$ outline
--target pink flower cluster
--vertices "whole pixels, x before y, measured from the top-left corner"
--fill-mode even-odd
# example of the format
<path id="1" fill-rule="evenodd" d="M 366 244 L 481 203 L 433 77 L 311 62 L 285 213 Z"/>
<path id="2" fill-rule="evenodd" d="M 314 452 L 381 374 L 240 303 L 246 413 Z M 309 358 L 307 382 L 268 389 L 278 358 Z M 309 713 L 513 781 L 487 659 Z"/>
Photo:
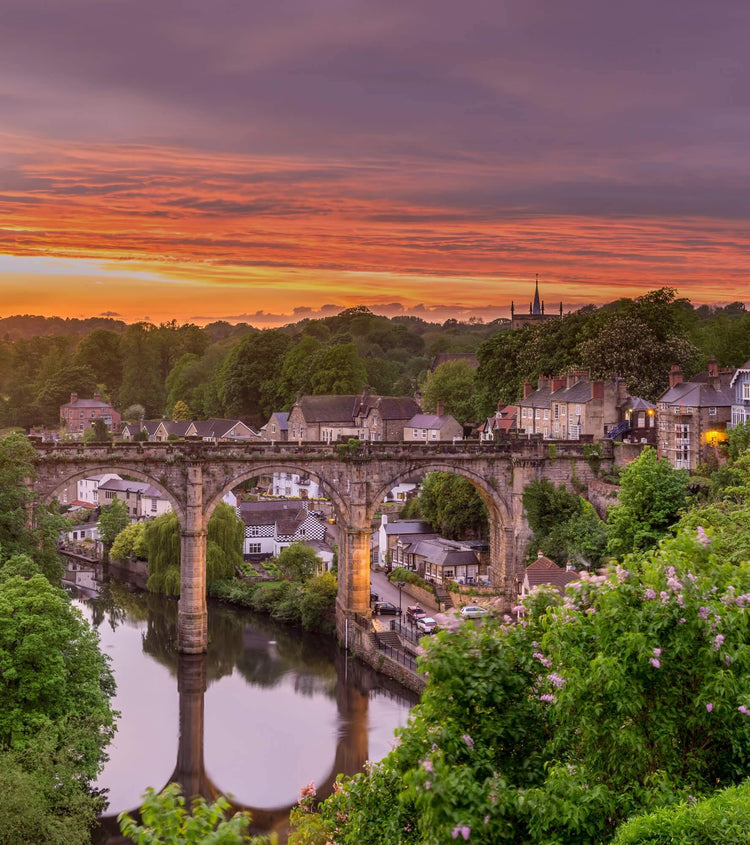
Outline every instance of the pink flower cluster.
<path id="1" fill-rule="evenodd" d="M 550 673 L 547 678 L 556 688 L 560 688 L 565 685 L 565 679 L 556 673 Z"/>
<path id="2" fill-rule="evenodd" d="M 661 667 L 661 663 L 659 659 L 661 655 L 661 648 L 654 648 L 652 652 L 653 656 L 649 659 L 649 663 L 655 668 L 658 669 Z"/>
<path id="3" fill-rule="evenodd" d="M 452 838 L 456 839 L 460 836 L 466 841 L 468 841 L 471 832 L 471 828 L 466 825 L 457 825 L 452 832 Z"/>
<path id="4" fill-rule="evenodd" d="M 543 653 L 539 652 L 534 652 L 532 656 L 541 662 L 544 667 L 549 669 L 552 665 L 552 659 L 545 657 Z"/>

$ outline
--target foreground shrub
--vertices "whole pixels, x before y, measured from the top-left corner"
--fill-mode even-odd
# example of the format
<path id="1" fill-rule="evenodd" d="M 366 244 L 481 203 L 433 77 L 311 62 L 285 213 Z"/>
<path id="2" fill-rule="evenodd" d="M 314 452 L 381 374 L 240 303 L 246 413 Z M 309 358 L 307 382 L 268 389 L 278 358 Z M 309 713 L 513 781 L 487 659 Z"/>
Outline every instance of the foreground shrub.
<path id="1" fill-rule="evenodd" d="M 456 840 L 493 843 L 594 843 L 611 841 L 617 827 L 633 815 L 710 794 L 717 787 L 741 782 L 750 766 L 750 570 L 725 564 L 712 551 L 711 538 L 699 530 L 664 542 L 659 550 L 631 559 L 605 576 L 586 578 L 569 589 L 566 597 L 540 590 L 504 620 L 487 620 L 482 627 L 461 625 L 430 638 L 422 668 L 428 671 L 428 685 L 396 748 L 373 770 L 342 782 L 338 792 L 320 806 L 327 840 L 348 845 L 367 841 L 364 831 L 378 831 L 380 843 L 452 845 Z M 362 802 L 367 795 L 380 795 L 376 802 Z"/>
<path id="2" fill-rule="evenodd" d="M 664 809 L 650 815 L 636 817 L 621 827 L 614 840 L 614 845 L 671 845 L 675 843 L 689 843 L 693 845 L 746 845 L 750 839 L 750 782 L 745 782 L 740 786 L 727 789 L 707 799 Z"/>

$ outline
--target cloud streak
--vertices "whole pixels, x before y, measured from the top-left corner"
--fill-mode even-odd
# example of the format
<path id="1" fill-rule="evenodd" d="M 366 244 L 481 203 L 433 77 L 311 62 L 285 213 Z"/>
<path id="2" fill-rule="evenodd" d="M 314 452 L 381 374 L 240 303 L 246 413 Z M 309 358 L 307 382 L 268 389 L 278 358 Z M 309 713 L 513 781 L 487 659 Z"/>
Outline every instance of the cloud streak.
<path id="1" fill-rule="evenodd" d="M 446 0 L 405 4 L 330 0 L 261 4 L 212 3 L 78 0 L 41 7 L 35 0 L 10 0 L 4 5 L 3 114 L 0 137 L 0 250 L 7 255 L 95 261 L 113 280 L 133 271 L 173 282 L 153 287 L 153 298 L 190 283 L 190 308 L 203 290 L 205 302 L 219 308 L 214 291 L 241 288 L 271 314 L 290 313 L 286 303 L 317 309 L 321 300 L 347 305 L 397 297 L 407 305 L 449 303 L 461 309 L 527 297 L 525 280 L 540 272 L 551 295 L 573 305 L 669 284 L 695 300 L 744 299 L 750 264 L 749 206 L 750 80 L 745 56 L 750 10 L 741 4 L 710 5 L 698 0 L 635 1 L 623 6 L 580 0 L 561 5 L 476 0 L 460 6 Z M 160 305 L 113 283 L 109 306 L 123 314 Z M 79 291 L 71 275 L 71 298 Z"/>

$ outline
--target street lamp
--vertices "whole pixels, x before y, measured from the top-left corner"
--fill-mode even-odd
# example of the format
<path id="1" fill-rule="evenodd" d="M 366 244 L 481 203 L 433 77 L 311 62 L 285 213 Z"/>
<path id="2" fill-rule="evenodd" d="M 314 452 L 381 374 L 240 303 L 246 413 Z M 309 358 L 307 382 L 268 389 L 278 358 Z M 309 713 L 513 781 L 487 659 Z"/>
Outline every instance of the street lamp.
<path id="1" fill-rule="evenodd" d="M 399 591 L 399 616 L 401 615 L 402 607 L 402 589 L 405 585 L 405 582 L 401 581 L 397 581 L 396 585 Z"/>

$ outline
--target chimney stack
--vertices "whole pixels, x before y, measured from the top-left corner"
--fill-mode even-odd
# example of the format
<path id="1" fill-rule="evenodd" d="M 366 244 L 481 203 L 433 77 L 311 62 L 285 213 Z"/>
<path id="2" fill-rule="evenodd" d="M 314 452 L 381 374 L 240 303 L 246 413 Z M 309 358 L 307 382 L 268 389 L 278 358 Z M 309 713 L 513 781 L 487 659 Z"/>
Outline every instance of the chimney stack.
<path id="1" fill-rule="evenodd" d="M 72 392 L 70 396 L 70 403 L 72 404 L 76 403 L 78 399 L 78 395 L 76 392 Z"/>
<path id="2" fill-rule="evenodd" d="M 534 390 L 533 386 L 527 378 L 524 382 L 523 398 L 527 398 Z"/>
<path id="3" fill-rule="evenodd" d="M 444 407 L 442 401 L 437 401 L 436 406 L 436 415 L 440 417 L 444 416 Z"/>
<path id="4" fill-rule="evenodd" d="M 671 389 L 678 385 L 683 383 L 683 374 L 681 369 L 678 364 L 673 364 L 670 371 L 669 380 L 669 385 Z"/>

